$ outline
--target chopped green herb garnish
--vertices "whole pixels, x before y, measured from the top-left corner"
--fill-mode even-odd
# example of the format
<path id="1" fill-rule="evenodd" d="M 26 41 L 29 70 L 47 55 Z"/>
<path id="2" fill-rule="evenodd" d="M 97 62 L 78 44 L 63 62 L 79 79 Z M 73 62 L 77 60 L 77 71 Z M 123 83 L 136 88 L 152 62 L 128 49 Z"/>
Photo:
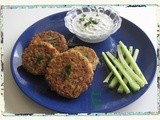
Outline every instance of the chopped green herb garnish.
<path id="1" fill-rule="evenodd" d="M 85 53 L 86 54 L 82 54 L 87 58 L 89 58 L 89 54 Z"/>
<path id="2" fill-rule="evenodd" d="M 83 25 L 86 27 L 90 25 L 91 23 L 91 21 L 87 22 Z"/>
<path id="3" fill-rule="evenodd" d="M 85 17 L 86 15 L 87 14 L 82 14 L 82 17 Z"/>
<path id="4" fill-rule="evenodd" d="M 86 19 L 84 18 L 80 18 L 79 21 L 80 22 L 84 21 Z"/>
<path id="5" fill-rule="evenodd" d="M 79 22 L 85 21 L 85 18 L 86 14 L 82 14 L 81 17 L 80 19 L 79 17 Z"/>
<path id="6" fill-rule="evenodd" d="M 90 17 L 88 22 L 87 22 L 83 25 L 86 27 L 90 25 L 91 24 L 98 24 L 98 21 L 92 19 L 94 18 Z"/>
<path id="7" fill-rule="evenodd" d="M 65 72 L 68 74 L 70 74 L 72 69 L 70 64 L 67 64 L 65 67 Z"/>
<path id="8" fill-rule="evenodd" d="M 72 70 L 72 68 L 70 64 L 67 64 L 64 69 L 64 71 L 62 75 L 63 79 L 66 80 L 69 76 Z"/>
<path id="9" fill-rule="evenodd" d="M 38 55 L 37 57 L 36 55 L 36 60 L 34 61 L 33 62 L 34 65 L 38 64 L 42 61 L 40 60 L 43 60 L 43 56 L 42 55 Z"/>
<path id="10" fill-rule="evenodd" d="M 94 24 L 98 24 L 98 22 L 94 20 L 92 20 L 93 25 Z"/>
<path id="11" fill-rule="evenodd" d="M 39 63 L 40 63 L 41 60 L 43 60 L 43 56 L 42 55 L 38 55 L 36 59 L 36 62 Z"/>

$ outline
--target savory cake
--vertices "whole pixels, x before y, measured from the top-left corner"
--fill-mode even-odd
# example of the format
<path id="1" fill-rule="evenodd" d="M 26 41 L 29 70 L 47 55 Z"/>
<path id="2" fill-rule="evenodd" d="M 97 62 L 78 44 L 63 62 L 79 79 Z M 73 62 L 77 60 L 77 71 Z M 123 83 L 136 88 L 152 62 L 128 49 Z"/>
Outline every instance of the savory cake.
<path id="1" fill-rule="evenodd" d="M 99 59 L 94 50 L 91 48 L 84 46 L 76 46 L 76 47 L 69 49 L 71 50 L 75 50 L 79 52 L 88 59 L 92 66 L 93 70 L 95 70 L 97 65 L 99 61 Z"/>
<path id="2" fill-rule="evenodd" d="M 57 92 L 58 94 L 67 98 L 76 98 L 82 93 L 86 90 L 87 90 L 93 79 L 93 70 L 91 65 L 88 60 L 88 59 L 78 52 L 74 50 L 70 51 L 68 51 L 58 54 L 55 58 L 50 61 L 46 70 L 45 78 L 49 85 L 51 89 L 52 90 Z"/>
<path id="3" fill-rule="evenodd" d="M 50 60 L 56 56 L 59 52 L 57 51 L 55 47 L 54 47 L 50 44 L 46 42 L 39 42 L 37 43 L 31 44 L 26 48 L 25 49 L 22 55 L 22 65 L 26 70 L 34 75 L 44 75 L 46 71 L 46 68 Z"/>
<path id="4" fill-rule="evenodd" d="M 67 42 L 64 36 L 61 34 L 57 32 L 49 30 L 50 31 L 47 31 L 41 32 L 37 34 L 32 37 L 31 43 L 42 42 L 48 42 L 52 44 L 52 46 L 56 48 L 59 52 L 63 52 L 67 50 L 68 48 Z"/>

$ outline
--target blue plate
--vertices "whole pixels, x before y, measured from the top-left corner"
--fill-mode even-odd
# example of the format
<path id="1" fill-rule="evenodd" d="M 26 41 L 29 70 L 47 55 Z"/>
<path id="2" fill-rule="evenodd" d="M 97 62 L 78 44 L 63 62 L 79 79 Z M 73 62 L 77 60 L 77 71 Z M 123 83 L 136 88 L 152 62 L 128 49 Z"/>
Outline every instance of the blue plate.
<path id="1" fill-rule="evenodd" d="M 15 44 L 11 56 L 11 60 L 10 64 L 13 77 L 20 89 L 28 96 L 39 104 L 58 112 L 73 113 L 88 113 L 101 112 L 105 113 L 109 112 L 114 111 L 128 105 L 136 100 L 144 94 L 152 83 L 155 72 L 156 71 L 157 59 L 155 50 L 150 40 L 144 32 L 138 27 L 134 24 L 127 20 L 122 17 L 122 24 L 120 29 L 114 34 L 106 40 L 104 42 L 93 44 L 86 43 L 81 41 L 68 31 L 64 24 L 64 18 L 66 14 L 66 10 L 65 12 L 58 13 L 47 17 L 35 23 L 28 28 L 23 33 L 19 38 Z M 72 100 L 64 98 L 53 92 L 51 92 L 47 84 L 44 79 L 44 76 L 34 76 L 28 73 L 23 69 L 22 65 L 22 61 L 21 57 L 24 49 L 28 45 L 30 41 L 32 36 L 38 33 L 47 30 L 54 30 L 64 35 L 67 40 L 72 40 L 72 43 L 88 46 L 95 50 L 100 59 L 100 63 L 97 67 L 92 84 L 87 91 L 82 94 L 76 99 L 72 99 Z M 149 83 L 138 92 L 133 92 L 129 95 L 123 94 L 119 94 L 114 90 L 108 89 L 104 83 L 103 85 L 103 81 L 110 71 L 108 69 L 103 62 L 101 55 L 102 51 L 106 51 L 110 50 L 115 53 L 116 49 L 116 45 L 120 40 L 124 42 L 127 46 L 132 46 L 140 50 L 139 56 L 137 62 L 148 82 Z"/>

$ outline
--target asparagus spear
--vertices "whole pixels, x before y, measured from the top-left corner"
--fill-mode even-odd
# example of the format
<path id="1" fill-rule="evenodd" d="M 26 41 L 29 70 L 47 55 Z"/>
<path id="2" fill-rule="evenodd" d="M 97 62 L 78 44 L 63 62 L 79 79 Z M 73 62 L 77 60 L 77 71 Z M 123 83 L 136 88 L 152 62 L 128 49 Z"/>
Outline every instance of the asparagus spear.
<path id="1" fill-rule="evenodd" d="M 137 64 L 129 53 L 126 46 L 124 45 L 122 41 L 120 41 L 119 44 L 121 46 L 124 53 L 130 61 L 131 65 L 132 65 L 135 72 L 144 82 L 145 84 L 149 84 L 148 83 L 141 71 Z"/>
<path id="2" fill-rule="evenodd" d="M 123 87 L 123 88 L 127 95 L 128 94 L 130 93 L 130 89 L 128 87 L 124 82 L 121 77 L 119 73 L 112 63 L 110 61 L 107 56 L 103 51 L 102 54 L 102 55 L 106 63 L 112 71 L 117 78 L 119 82 Z"/>

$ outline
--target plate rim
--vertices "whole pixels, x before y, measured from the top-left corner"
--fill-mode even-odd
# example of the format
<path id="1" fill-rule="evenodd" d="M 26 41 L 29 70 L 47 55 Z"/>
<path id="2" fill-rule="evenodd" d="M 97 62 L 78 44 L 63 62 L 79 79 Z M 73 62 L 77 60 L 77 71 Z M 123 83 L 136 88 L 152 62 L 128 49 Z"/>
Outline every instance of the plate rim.
<path id="1" fill-rule="evenodd" d="M 14 71 L 13 62 L 14 53 L 16 49 L 17 45 L 19 42 L 21 37 L 25 32 L 31 28 L 36 24 L 37 24 L 45 19 L 47 19 L 51 17 L 52 16 L 58 15 L 60 14 L 64 14 L 68 12 L 66 11 L 62 11 L 64 12 L 59 12 L 48 16 L 41 19 L 36 22 L 35 22 L 32 24 L 22 32 L 17 40 L 14 45 L 12 49 L 10 60 L 10 63 L 11 73 L 14 79 L 14 80 L 23 93 L 32 100 L 38 104 L 48 109 L 59 112 L 74 113 L 76 113 L 72 111 L 72 110 L 68 112 L 69 111 L 61 111 L 64 109 L 57 109 L 57 107 L 53 108 L 51 108 L 43 104 L 32 97 L 27 93 L 26 92 L 23 88 L 19 83 L 15 74 L 13 73 L 16 73 L 12 71 Z M 151 78 L 152 78 L 151 82 L 147 87 L 142 93 L 142 95 L 141 93 L 139 97 L 138 95 L 135 99 L 132 100 L 128 103 L 122 105 L 118 107 L 115 107 L 117 108 L 106 112 L 111 112 L 117 110 L 126 106 L 132 103 L 141 97 L 149 88 L 153 82 L 153 79 L 156 73 L 157 65 L 157 59 L 154 59 L 156 65 L 154 66 L 155 70 L 154 68 L 154 73 Z M 153 44 L 146 34 L 142 29 L 132 22 L 123 17 L 122 18 L 122 23 L 124 20 L 130 23 L 140 30 L 149 40 L 150 43 L 154 50 L 154 56 L 157 58 L 156 50 L 154 46 L 153 45 Z M 100 112 L 104 111 L 104 109 L 102 110 L 96 112 Z M 91 110 L 90 112 L 86 112 L 89 113 L 93 113 Z"/>

